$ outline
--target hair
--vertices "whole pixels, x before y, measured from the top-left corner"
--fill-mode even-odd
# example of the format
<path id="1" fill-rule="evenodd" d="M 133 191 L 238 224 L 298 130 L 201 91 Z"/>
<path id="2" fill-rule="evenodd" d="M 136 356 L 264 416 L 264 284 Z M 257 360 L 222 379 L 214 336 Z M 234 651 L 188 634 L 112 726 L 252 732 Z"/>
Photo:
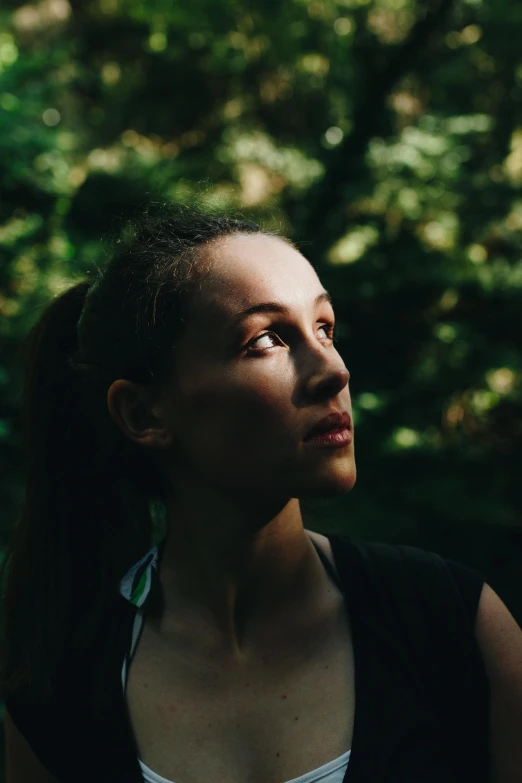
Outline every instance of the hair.
<path id="1" fill-rule="evenodd" d="M 118 588 L 123 575 L 155 542 L 154 507 L 165 499 L 165 477 L 147 453 L 123 434 L 108 412 L 107 391 L 116 379 L 123 378 L 143 384 L 161 384 L 166 379 L 172 354 L 183 331 L 191 299 L 210 268 L 205 247 L 214 240 L 233 234 L 261 233 L 280 237 L 279 231 L 263 228 L 237 214 L 233 216 L 192 205 L 150 205 L 125 223 L 106 264 L 93 268 L 93 280 L 80 281 L 54 299 L 29 332 L 23 345 L 24 377 L 21 412 L 26 460 L 25 496 L 0 571 L 0 585 L 8 573 L 2 598 L 3 620 L 1 643 L 0 694 L 2 698 L 19 691 L 37 702 L 49 699 L 63 655 L 93 640 L 100 611 Z"/>

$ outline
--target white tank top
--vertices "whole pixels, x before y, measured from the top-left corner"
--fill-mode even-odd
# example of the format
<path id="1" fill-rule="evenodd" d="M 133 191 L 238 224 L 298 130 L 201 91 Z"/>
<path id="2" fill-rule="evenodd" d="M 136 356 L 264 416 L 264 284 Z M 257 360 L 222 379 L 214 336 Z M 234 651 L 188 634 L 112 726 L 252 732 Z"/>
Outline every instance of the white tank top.
<path id="1" fill-rule="evenodd" d="M 152 569 L 158 569 L 158 547 L 154 546 L 144 557 L 131 567 L 120 582 L 120 594 L 138 608 L 133 626 L 129 665 L 133 657 L 144 621 L 143 605 L 149 593 L 152 582 Z M 347 752 L 321 766 L 285 783 L 342 783 L 346 772 L 351 751 Z M 140 765 L 145 783 L 176 783 L 157 774 L 139 759 Z M 122 668 L 122 683 L 124 694 L 126 686 L 128 669 L 127 662 L 127 656 L 125 656 Z"/>

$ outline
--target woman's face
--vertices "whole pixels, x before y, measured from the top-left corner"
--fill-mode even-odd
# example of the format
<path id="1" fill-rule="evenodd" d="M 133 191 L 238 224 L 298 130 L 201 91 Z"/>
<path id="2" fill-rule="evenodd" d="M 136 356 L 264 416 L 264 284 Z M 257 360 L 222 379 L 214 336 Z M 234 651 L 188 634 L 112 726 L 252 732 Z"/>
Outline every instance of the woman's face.
<path id="1" fill-rule="evenodd" d="M 346 411 L 352 416 L 348 371 L 331 340 L 334 312 L 328 300 L 319 296 L 325 292 L 312 266 L 297 250 L 278 238 L 259 234 L 230 236 L 212 243 L 208 251 L 212 270 L 194 298 L 184 332 L 178 346 L 173 368 L 173 380 L 167 388 L 167 419 L 174 438 L 174 462 L 170 472 L 175 481 L 189 475 L 193 483 L 276 498 L 330 497 L 351 490 L 356 478 L 353 443 L 339 448 L 318 447 L 302 441 L 313 425 L 332 412 Z M 242 311 L 267 302 L 279 302 L 285 312 L 259 312 L 241 317 Z"/>

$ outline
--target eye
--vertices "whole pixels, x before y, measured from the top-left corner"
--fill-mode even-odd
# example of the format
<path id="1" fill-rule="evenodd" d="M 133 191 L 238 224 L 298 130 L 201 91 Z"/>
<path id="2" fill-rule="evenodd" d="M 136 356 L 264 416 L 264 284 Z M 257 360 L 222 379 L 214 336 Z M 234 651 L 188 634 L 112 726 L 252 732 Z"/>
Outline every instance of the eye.
<path id="1" fill-rule="evenodd" d="M 272 331 L 267 331 L 250 341 L 246 346 L 247 352 L 256 353 L 263 353 L 271 349 L 270 347 L 262 348 L 251 348 L 259 341 L 264 338 L 278 338 L 276 333 Z M 326 330 L 327 340 L 333 343 L 336 342 L 334 331 L 334 323 L 332 322 L 321 324 L 320 329 Z"/>

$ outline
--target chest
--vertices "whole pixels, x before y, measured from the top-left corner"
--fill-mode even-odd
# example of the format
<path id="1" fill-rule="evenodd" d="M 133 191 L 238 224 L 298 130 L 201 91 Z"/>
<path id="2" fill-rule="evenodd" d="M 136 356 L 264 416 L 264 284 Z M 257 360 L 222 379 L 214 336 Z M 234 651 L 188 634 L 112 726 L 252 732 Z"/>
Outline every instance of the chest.
<path id="1" fill-rule="evenodd" d="M 246 667 L 232 669 L 225 662 L 202 666 L 181 663 L 166 649 L 159 646 L 153 632 L 145 624 L 129 672 L 125 697 L 131 724 L 139 751 L 139 758 L 156 773 L 175 783 L 204 783 L 223 779 L 230 783 L 283 783 L 314 769 L 340 756 L 351 748 L 354 722 L 355 696 L 353 650 L 348 619 L 344 611 L 324 638 L 301 642 L 291 654 L 279 655 L 275 649 Z"/>

